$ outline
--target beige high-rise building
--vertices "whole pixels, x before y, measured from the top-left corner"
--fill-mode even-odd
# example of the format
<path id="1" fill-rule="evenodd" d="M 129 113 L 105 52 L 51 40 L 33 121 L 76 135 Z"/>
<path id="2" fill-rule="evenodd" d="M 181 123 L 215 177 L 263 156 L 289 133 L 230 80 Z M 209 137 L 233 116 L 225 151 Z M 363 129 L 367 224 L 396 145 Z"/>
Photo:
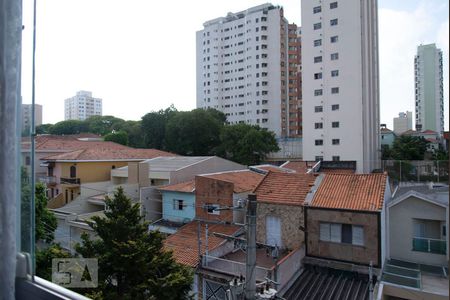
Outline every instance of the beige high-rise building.
<path id="1" fill-rule="evenodd" d="M 393 119 L 393 125 L 394 129 L 393 130 L 397 135 L 402 134 L 402 133 L 412 129 L 412 112 L 407 111 L 405 112 L 401 112 L 399 113 L 399 117 Z"/>
<path id="2" fill-rule="evenodd" d="M 22 130 L 29 130 L 31 126 L 32 120 L 32 105 L 30 104 L 22 104 Z M 35 126 L 41 125 L 42 123 L 42 105 L 36 104 L 35 105 Z"/>
<path id="3" fill-rule="evenodd" d="M 92 92 L 86 91 L 78 91 L 74 97 L 65 100 L 65 120 L 84 120 L 92 116 L 98 115 L 101 116 L 102 114 L 102 99 L 92 97 Z"/>

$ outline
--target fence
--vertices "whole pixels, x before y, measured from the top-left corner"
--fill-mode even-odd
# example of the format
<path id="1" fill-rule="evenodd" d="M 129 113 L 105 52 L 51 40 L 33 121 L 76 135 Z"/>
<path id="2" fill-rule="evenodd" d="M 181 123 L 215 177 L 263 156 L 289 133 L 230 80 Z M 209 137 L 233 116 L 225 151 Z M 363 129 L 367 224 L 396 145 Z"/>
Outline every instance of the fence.
<path id="1" fill-rule="evenodd" d="M 388 173 L 389 177 L 393 180 L 397 182 L 448 182 L 449 176 L 449 160 L 422 160 L 418 161 L 394 160 L 384 160 L 382 163 L 382 170 Z"/>

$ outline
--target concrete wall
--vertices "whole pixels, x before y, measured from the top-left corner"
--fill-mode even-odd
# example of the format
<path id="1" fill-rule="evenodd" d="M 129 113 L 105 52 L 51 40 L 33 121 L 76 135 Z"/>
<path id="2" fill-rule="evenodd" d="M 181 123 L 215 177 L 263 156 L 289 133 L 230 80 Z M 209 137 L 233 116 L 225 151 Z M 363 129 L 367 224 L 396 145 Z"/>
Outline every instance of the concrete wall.
<path id="1" fill-rule="evenodd" d="M 110 180 L 110 175 L 113 165 L 116 169 L 128 165 L 128 162 L 124 161 L 112 161 L 110 162 L 82 162 L 72 163 L 66 162 L 59 162 L 55 163 L 55 171 L 59 168 L 61 172 L 57 174 L 65 178 L 70 178 L 70 167 L 75 165 L 76 169 L 76 178 L 80 178 L 81 183 L 94 182 L 106 181 Z"/>
<path id="2" fill-rule="evenodd" d="M 269 215 L 279 217 L 281 221 L 281 239 L 283 248 L 291 249 L 300 248 L 303 243 L 304 245 L 304 233 L 300 230 L 300 226 L 303 226 L 304 221 L 303 210 L 303 206 L 278 205 L 259 202 L 257 204 L 257 241 L 259 242 L 266 243 L 266 217 Z"/>
<path id="3" fill-rule="evenodd" d="M 217 204 L 221 206 L 233 206 L 233 196 L 234 184 L 229 182 L 222 181 L 205 177 L 197 176 L 196 175 L 195 180 L 196 217 L 205 220 L 224 221 L 233 222 L 233 210 L 224 210 L 217 214 L 212 214 L 207 212 L 206 208 L 202 208 L 208 204 Z"/>
<path id="4" fill-rule="evenodd" d="M 162 198 L 160 192 L 153 187 L 146 187 L 140 189 L 141 212 L 144 216 L 146 221 L 155 221 L 161 219 L 163 214 L 162 211 Z"/>
<path id="5" fill-rule="evenodd" d="M 421 263 L 435 265 L 447 265 L 447 259 L 446 255 L 412 251 L 412 239 L 414 235 L 414 230 L 413 219 L 419 219 L 434 220 L 444 222 L 446 221 L 446 208 L 434 204 L 412 196 L 388 208 L 389 250 L 390 254 L 390 258 L 399 259 Z"/>
<path id="6" fill-rule="evenodd" d="M 193 193 L 172 192 L 166 191 L 161 191 L 163 204 L 163 219 L 175 222 L 183 222 L 187 220 L 193 220 L 195 217 L 195 194 Z M 183 200 L 183 206 L 184 204 L 183 210 L 174 209 L 173 205 L 175 199 Z"/>
<path id="7" fill-rule="evenodd" d="M 379 240 L 380 236 L 378 220 L 379 213 L 367 213 L 352 211 L 329 210 L 313 208 L 307 208 L 307 212 L 306 216 L 307 220 L 307 255 L 318 257 L 345 261 L 360 264 L 364 264 L 369 265 L 372 260 L 374 267 L 380 267 L 381 259 L 379 251 Z M 320 241 L 320 222 L 337 223 L 363 226 L 364 234 L 364 246 L 324 241 Z"/>

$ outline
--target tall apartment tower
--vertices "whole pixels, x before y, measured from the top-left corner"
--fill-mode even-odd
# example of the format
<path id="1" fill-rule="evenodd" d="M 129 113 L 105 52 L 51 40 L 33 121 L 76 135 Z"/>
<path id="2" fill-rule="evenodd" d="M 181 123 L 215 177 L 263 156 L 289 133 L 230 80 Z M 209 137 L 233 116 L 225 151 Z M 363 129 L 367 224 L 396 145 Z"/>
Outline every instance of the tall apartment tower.
<path id="1" fill-rule="evenodd" d="M 22 104 L 22 130 L 29 130 L 31 126 L 32 120 L 32 105 L 30 104 Z M 42 105 L 36 104 L 35 105 L 35 126 L 41 125 L 42 123 Z"/>
<path id="2" fill-rule="evenodd" d="M 417 52 L 414 63 L 415 69 L 415 114 L 416 128 L 422 130 L 432 130 L 442 134 L 444 130 L 444 115 L 443 92 L 443 64 L 442 51 L 437 48 L 435 44 L 423 45 L 418 46 Z"/>
<path id="3" fill-rule="evenodd" d="M 302 91 L 303 133 L 303 160 L 329 160 L 356 161 L 358 173 L 367 173 L 379 167 L 380 160 L 379 121 L 379 90 L 377 0 L 302 0 L 301 14 L 302 18 Z"/>
<path id="4" fill-rule="evenodd" d="M 102 99 L 92 97 L 92 93 L 88 91 L 78 91 L 75 96 L 71 98 L 65 99 L 65 120 L 84 120 L 92 116 L 98 115 L 101 116 L 102 114 Z"/>
<path id="5" fill-rule="evenodd" d="M 297 70 L 300 60 L 299 40 L 297 36 L 297 26 L 289 23 L 283 16 L 283 11 L 281 7 L 269 4 L 265 4 L 235 13 L 228 13 L 226 17 L 222 17 L 208 21 L 203 24 L 204 29 L 197 32 L 196 40 L 197 78 L 197 108 L 213 108 L 225 113 L 228 123 L 233 124 L 240 123 L 255 124 L 272 131 L 279 137 L 297 137 L 301 135 L 300 102 L 299 97 L 300 87 L 297 77 Z"/>
<path id="6" fill-rule="evenodd" d="M 412 112 L 407 111 L 405 112 L 401 112 L 399 113 L 399 117 L 393 119 L 393 125 L 394 129 L 392 130 L 398 135 L 412 129 Z"/>

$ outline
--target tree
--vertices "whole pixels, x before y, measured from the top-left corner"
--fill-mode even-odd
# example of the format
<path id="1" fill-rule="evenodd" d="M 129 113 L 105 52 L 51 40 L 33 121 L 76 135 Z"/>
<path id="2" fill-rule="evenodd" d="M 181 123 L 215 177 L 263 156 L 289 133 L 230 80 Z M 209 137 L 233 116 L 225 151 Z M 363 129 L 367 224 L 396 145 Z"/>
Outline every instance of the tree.
<path id="1" fill-rule="evenodd" d="M 391 151 L 391 155 L 392 159 L 397 160 L 423 160 L 425 153 L 427 150 L 427 142 L 424 138 L 411 136 L 407 136 L 403 135 L 404 136 L 397 137 L 394 141 L 393 146 Z"/>
<path id="2" fill-rule="evenodd" d="M 91 116 L 84 121 L 86 127 L 88 132 L 104 136 L 114 131 L 118 131 L 122 125 L 125 121 L 123 119 L 117 118 L 113 116 Z"/>
<path id="3" fill-rule="evenodd" d="M 61 259 L 62 258 L 69 258 L 73 257 L 69 252 L 65 250 L 58 244 L 52 243 L 48 247 L 41 249 L 37 249 L 36 254 L 36 275 L 51 282 L 52 278 L 52 260 L 55 258 Z"/>
<path id="4" fill-rule="evenodd" d="M 88 132 L 88 128 L 84 122 L 79 120 L 65 120 L 67 121 L 62 121 L 57 123 L 50 128 L 50 132 L 51 134 L 60 135 L 64 135 L 77 134 L 81 133 Z"/>
<path id="5" fill-rule="evenodd" d="M 42 240 L 48 243 L 52 242 L 54 238 L 54 232 L 57 227 L 57 220 L 54 214 L 47 207 L 48 202 L 46 192 L 46 186 L 42 183 L 37 183 L 35 187 L 35 237 L 36 241 Z"/>
<path id="6" fill-rule="evenodd" d="M 128 139 L 128 146 L 138 148 L 145 148 L 145 147 L 141 125 L 141 121 L 124 121 L 126 122 L 122 123 L 118 129 L 127 133 Z"/>
<path id="7" fill-rule="evenodd" d="M 51 130 L 51 128 L 55 125 L 51 124 L 41 124 L 43 125 L 39 125 L 35 127 L 36 134 L 50 134 Z"/>
<path id="8" fill-rule="evenodd" d="M 128 145 L 128 136 L 127 132 L 123 131 L 119 131 L 117 132 L 113 132 L 106 135 L 105 134 L 104 140 L 107 141 L 111 141 L 120 144 L 124 145 Z"/>
<path id="9" fill-rule="evenodd" d="M 271 152 L 275 152 L 280 150 L 277 143 L 274 133 L 261 128 L 257 125 L 239 124 L 231 125 L 224 126 L 220 135 L 220 140 L 221 144 L 218 151 L 219 155 L 223 157 L 245 165 L 251 165 L 258 164 L 263 161 L 267 154 Z"/>
<path id="10" fill-rule="evenodd" d="M 219 135 L 223 125 L 217 118 L 217 114 L 214 112 L 201 109 L 197 109 L 187 112 L 179 112 L 168 121 L 167 125 L 165 138 L 166 142 L 166 150 L 174 152 L 183 155 L 192 155 L 196 156 L 207 155 L 211 155 L 215 154 L 215 149 L 220 143 Z"/>
<path id="11" fill-rule="evenodd" d="M 190 269 L 175 262 L 171 252 L 163 251 L 163 236 L 158 232 L 148 232 L 148 222 L 143 222 L 143 218 L 140 214 L 139 203 L 132 204 L 131 200 L 124 195 L 123 189 L 119 186 L 112 199 L 107 197 L 105 201 L 107 208 L 105 212 L 105 217 L 93 217 L 90 226 L 94 231 L 98 238 L 91 240 L 87 234 L 82 234 L 82 244 L 76 245 L 76 251 L 84 257 L 97 258 L 99 267 L 99 286 L 96 290 L 96 295 L 100 295 L 106 299 L 183 299 L 187 297 L 192 281 L 192 273 Z"/>
<path id="12" fill-rule="evenodd" d="M 178 111 L 177 112 L 176 108 L 172 105 L 165 109 L 157 112 L 152 112 L 147 114 L 143 116 L 141 121 L 142 131 L 144 134 L 145 147 L 150 148 L 161 149 L 159 150 L 165 149 L 165 140 L 166 126 L 168 122 L 172 117 L 176 115 Z"/>

